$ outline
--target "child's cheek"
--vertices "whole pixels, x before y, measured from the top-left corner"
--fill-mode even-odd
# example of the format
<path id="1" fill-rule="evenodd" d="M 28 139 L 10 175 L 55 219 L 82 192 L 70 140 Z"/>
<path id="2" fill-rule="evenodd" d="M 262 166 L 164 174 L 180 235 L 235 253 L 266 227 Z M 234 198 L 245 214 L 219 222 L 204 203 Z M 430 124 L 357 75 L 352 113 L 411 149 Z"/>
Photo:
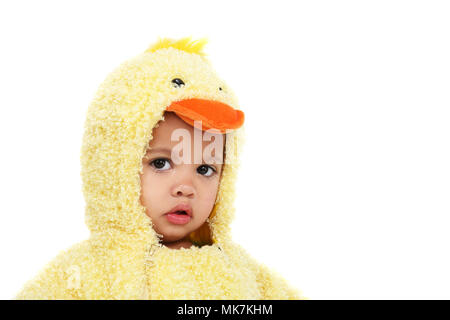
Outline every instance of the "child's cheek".
<path id="1" fill-rule="evenodd" d="M 200 195 L 202 199 L 202 204 L 203 202 L 204 206 L 208 208 L 208 211 L 211 211 L 215 203 L 216 198 L 219 185 L 219 180 L 217 179 L 211 179 L 208 183 L 202 186 L 201 194 Z"/>
<path id="2" fill-rule="evenodd" d="M 155 214 L 163 212 L 164 208 L 161 207 L 161 204 L 165 203 L 165 199 L 164 195 L 166 188 L 164 179 L 161 178 L 161 174 L 156 173 L 151 171 L 151 169 L 147 169 L 149 170 L 144 170 L 144 173 L 141 177 L 141 202 L 151 214 Z"/>

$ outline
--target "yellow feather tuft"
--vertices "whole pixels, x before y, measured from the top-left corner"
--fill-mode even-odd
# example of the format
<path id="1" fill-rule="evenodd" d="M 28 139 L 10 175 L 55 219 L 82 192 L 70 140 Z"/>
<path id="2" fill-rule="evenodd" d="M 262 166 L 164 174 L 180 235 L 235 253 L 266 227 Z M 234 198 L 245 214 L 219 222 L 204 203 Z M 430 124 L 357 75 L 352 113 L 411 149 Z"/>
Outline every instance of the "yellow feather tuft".
<path id="1" fill-rule="evenodd" d="M 205 45 L 209 40 L 206 38 L 202 38 L 198 40 L 191 40 L 191 37 L 186 37 L 176 40 L 169 38 L 159 38 L 157 42 L 149 47 L 145 52 L 154 52 L 160 49 L 172 47 L 173 48 L 184 51 L 190 53 L 194 53 L 205 57 L 205 53 L 202 50 Z"/>

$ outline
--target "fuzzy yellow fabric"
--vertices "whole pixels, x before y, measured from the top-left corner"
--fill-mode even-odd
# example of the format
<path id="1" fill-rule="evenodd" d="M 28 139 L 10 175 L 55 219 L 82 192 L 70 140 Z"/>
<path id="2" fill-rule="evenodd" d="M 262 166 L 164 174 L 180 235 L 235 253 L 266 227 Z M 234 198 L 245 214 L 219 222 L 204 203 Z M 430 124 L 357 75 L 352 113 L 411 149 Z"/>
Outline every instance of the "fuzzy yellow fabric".
<path id="1" fill-rule="evenodd" d="M 163 39 L 141 54 L 125 62 L 110 74 L 101 85 L 87 111 L 81 154 L 83 192 L 86 204 L 85 220 L 90 232 L 89 238 L 60 253 L 17 293 L 16 299 L 301 299 L 300 292 L 291 286 L 275 271 L 256 261 L 240 246 L 231 239 L 230 227 L 234 214 L 235 185 L 244 136 L 244 127 L 228 133 L 226 139 L 226 158 L 213 216 L 208 220 L 212 243 L 175 250 L 161 245 L 159 236 L 152 227 L 152 223 L 140 202 L 140 180 L 139 175 L 142 171 L 142 161 L 152 136 L 152 129 L 162 117 L 166 107 L 175 101 L 193 98 L 208 99 L 225 103 L 241 111 L 233 92 L 215 72 L 207 58 L 201 52 L 202 45 L 193 45 L 188 41 L 170 41 Z M 186 84 L 180 88 L 173 87 L 171 80 L 175 78 L 181 78 Z"/>

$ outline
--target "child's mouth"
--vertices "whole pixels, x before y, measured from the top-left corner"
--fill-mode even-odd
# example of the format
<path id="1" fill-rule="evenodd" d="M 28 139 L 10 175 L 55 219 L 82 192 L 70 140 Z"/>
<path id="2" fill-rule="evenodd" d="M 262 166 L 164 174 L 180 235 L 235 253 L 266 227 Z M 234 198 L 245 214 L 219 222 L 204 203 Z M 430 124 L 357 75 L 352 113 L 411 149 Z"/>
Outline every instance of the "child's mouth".
<path id="1" fill-rule="evenodd" d="M 169 213 L 167 214 L 167 218 L 169 221 L 170 222 L 174 224 L 185 224 L 189 222 L 191 218 L 185 211 L 177 211 L 175 212 Z"/>
<path id="2" fill-rule="evenodd" d="M 168 221 L 174 224 L 179 224 L 179 225 L 188 223 L 190 220 L 192 216 L 192 208 L 190 204 L 188 203 L 180 203 L 174 207 L 166 214 Z"/>

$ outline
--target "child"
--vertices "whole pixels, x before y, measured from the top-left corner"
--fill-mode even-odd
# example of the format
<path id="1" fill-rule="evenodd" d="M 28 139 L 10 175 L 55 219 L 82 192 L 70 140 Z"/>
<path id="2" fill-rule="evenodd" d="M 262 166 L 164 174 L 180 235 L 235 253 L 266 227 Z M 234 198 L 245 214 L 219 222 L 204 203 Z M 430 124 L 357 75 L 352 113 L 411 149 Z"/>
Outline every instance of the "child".
<path id="1" fill-rule="evenodd" d="M 209 216 L 214 206 L 222 172 L 224 152 L 223 143 L 223 134 L 211 134 L 215 143 L 219 145 L 218 155 L 208 153 L 208 148 L 212 143 L 200 139 L 197 150 L 194 149 L 195 142 L 193 137 L 202 137 L 201 129 L 195 128 L 185 122 L 173 112 L 165 112 L 163 121 L 153 131 L 153 138 L 150 144 L 150 148 L 143 160 L 143 173 L 141 177 L 142 190 L 141 195 L 141 202 L 146 208 L 146 213 L 150 217 L 156 232 L 161 235 L 162 244 L 172 249 L 189 248 L 194 241 L 193 235 L 198 232 Z M 185 133 L 181 150 L 186 159 L 180 159 L 176 150 L 179 143 L 173 139 L 176 132 Z M 195 151 L 204 159 L 205 163 L 194 163 Z M 184 210 L 185 214 L 170 214 L 166 213 L 174 210 Z M 211 244 L 210 238 L 203 241 Z"/>
<path id="2" fill-rule="evenodd" d="M 235 211 L 233 204 L 239 156 L 243 141 L 243 112 L 239 110 L 237 100 L 230 88 L 216 74 L 202 51 L 205 41 L 191 41 L 189 37 L 178 40 L 161 39 L 142 54 L 124 63 L 106 78 L 88 109 L 81 153 L 83 192 L 86 203 L 86 222 L 91 233 L 90 238 L 61 253 L 42 270 L 36 278 L 28 282 L 18 295 L 18 299 L 300 299 L 300 293 L 289 285 L 281 276 L 256 261 L 240 246 L 231 239 L 230 225 Z"/>

